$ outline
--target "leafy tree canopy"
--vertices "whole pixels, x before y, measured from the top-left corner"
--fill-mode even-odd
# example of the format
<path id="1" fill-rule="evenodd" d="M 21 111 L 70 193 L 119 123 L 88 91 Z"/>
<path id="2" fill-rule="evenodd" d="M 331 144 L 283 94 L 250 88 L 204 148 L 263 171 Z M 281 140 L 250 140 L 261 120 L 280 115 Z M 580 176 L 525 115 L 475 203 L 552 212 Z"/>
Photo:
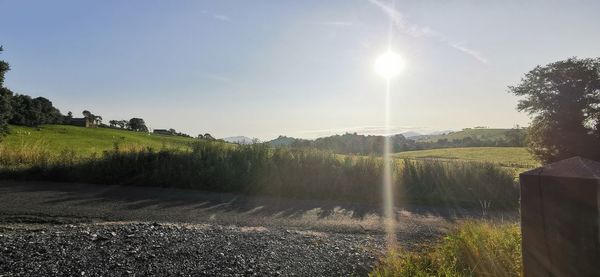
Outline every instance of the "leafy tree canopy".
<path id="1" fill-rule="evenodd" d="M 10 69 L 9 64 L 2 60 L 0 60 L 0 136 L 6 134 L 8 121 L 10 118 L 12 112 L 11 109 L 11 103 L 10 105 L 11 100 L 12 92 L 8 89 L 4 87 L 4 83 L 5 73 Z M 0 53 L 4 50 L 1 45 L 0 47 Z"/>
<path id="2" fill-rule="evenodd" d="M 144 132 L 148 132 L 148 129 L 143 119 L 141 118 L 133 118 L 129 120 L 129 128 L 134 131 Z"/>
<path id="3" fill-rule="evenodd" d="M 584 59 L 570 58 L 565 60 L 552 63 L 545 66 L 538 66 L 526 74 L 518 85 L 509 87 L 510 92 L 523 98 L 518 105 L 518 110 L 526 112 L 533 117 L 533 121 L 529 129 L 528 140 L 530 151 L 543 162 L 550 162 L 576 156 L 580 156 L 600 160 L 600 58 L 590 58 Z"/>

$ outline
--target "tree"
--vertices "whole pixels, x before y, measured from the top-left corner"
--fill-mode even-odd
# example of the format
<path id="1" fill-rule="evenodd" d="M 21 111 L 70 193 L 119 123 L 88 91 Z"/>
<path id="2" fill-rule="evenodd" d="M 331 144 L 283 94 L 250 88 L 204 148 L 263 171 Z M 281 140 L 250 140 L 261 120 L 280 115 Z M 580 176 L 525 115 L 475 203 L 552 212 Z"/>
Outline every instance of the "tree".
<path id="1" fill-rule="evenodd" d="M 10 121 L 11 124 L 18 125 L 33 126 L 36 119 L 36 116 L 33 110 L 33 101 L 30 96 L 24 95 L 14 95 L 11 100 L 12 111 L 12 115 Z"/>
<path id="2" fill-rule="evenodd" d="M 545 66 L 538 66 L 526 74 L 518 85 L 509 87 L 509 91 L 515 95 L 524 97 L 519 103 L 517 109 L 528 113 L 533 119 L 528 131 L 528 143 L 530 150 L 537 158 L 546 163 L 575 156 L 581 156 L 596 160 L 600 160 L 600 58 L 590 58 L 584 59 L 571 58 L 549 64 Z"/>
<path id="3" fill-rule="evenodd" d="M 102 120 L 103 120 L 102 116 L 96 115 L 87 110 L 84 110 L 82 113 L 84 117 L 88 121 L 90 125 L 99 126 L 103 125 L 102 124 Z"/>
<path id="4" fill-rule="evenodd" d="M 118 124 L 118 121 L 116 120 L 109 120 L 109 126 L 113 128 L 116 128 Z"/>
<path id="5" fill-rule="evenodd" d="M 209 133 L 205 133 L 203 137 L 205 139 L 211 141 L 215 140 L 215 138 L 211 135 Z"/>
<path id="6" fill-rule="evenodd" d="M 73 115 L 71 111 L 69 111 L 66 116 L 63 117 L 63 123 L 65 124 L 69 124 L 71 121 L 73 117 Z"/>
<path id="7" fill-rule="evenodd" d="M 129 120 L 129 129 L 140 132 L 148 132 L 148 129 L 143 119 L 139 118 L 133 118 Z"/>
<path id="8" fill-rule="evenodd" d="M 43 97 L 38 97 L 33 99 L 34 108 L 39 111 L 37 120 L 36 125 L 41 124 L 51 124 L 60 123 L 62 119 L 62 115 L 58 109 L 54 107 L 51 101 Z"/>
<path id="9" fill-rule="evenodd" d="M 94 125 L 100 126 L 101 124 L 102 126 L 102 120 L 103 120 L 102 116 L 98 116 L 94 115 L 93 118 Z"/>
<path id="10" fill-rule="evenodd" d="M 126 120 L 122 120 L 118 122 L 118 126 L 123 129 L 129 129 L 129 121 Z"/>
<path id="11" fill-rule="evenodd" d="M 522 147 L 526 145 L 526 133 L 525 129 L 524 129 L 517 125 L 518 126 L 516 126 L 505 133 L 506 141 L 505 145 L 510 146 L 515 146 Z"/>
<path id="12" fill-rule="evenodd" d="M 42 97 L 32 98 L 27 95 L 17 95 L 12 96 L 11 103 L 12 112 L 9 123 L 17 125 L 34 126 L 42 124 L 52 124 L 61 123 L 63 117 L 59 110 L 55 108 L 50 100 Z"/>
<path id="13" fill-rule="evenodd" d="M 8 122 L 10 119 L 12 113 L 11 108 L 11 103 L 12 93 L 9 89 L 4 87 L 4 83 L 5 73 L 10 69 L 9 64 L 2 60 L 0 60 L 0 136 L 4 135 L 8 130 Z M 1 45 L 0 47 L 0 53 L 4 50 Z"/>

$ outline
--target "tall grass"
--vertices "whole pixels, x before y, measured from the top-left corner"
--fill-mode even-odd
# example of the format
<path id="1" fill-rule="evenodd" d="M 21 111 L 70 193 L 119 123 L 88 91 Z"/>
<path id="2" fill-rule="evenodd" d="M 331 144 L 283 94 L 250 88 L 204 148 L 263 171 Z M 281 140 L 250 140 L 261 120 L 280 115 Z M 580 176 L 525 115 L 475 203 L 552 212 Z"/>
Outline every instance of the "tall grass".
<path id="1" fill-rule="evenodd" d="M 65 148 L 60 150 L 54 149 L 50 150 L 49 143 L 43 140 L 35 141 L 26 141 L 24 140 L 19 143 L 6 144 L 0 143 L 0 168 L 24 168 L 39 167 L 56 166 L 73 165 L 77 163 L 86 161 L 95 159 L 100 155 L 97 153 L 92 153 L 89 155 L 83 155 L 74 148 Z M 140 145 L 132 144 L 121 144 L 115 141 L 113 150 L 116 152 L 132 152 L 141 151 L 147 148 Z"/>
<path id="2" fill-rule="evenodd" d="M 23 167 L 45 165 L 49 164 L 52 158 L 45 144 L 39 142 L 31 143 L 26 143 L 22 142 L 19 146 L 8 146 L 5 144 L 0 144 L 0 166 L 5 167 Z"/>
<path id="3" fill-rule="evenodd" d="M 88 157 L 81 157 L 70 151 L 49 158 L 43 147 L 30 149 L 31 153 L 5 150 L 12 157 L 5 162 L 0 158 L 0 167 L 4 166 L 0 177 L 110 184 L 172 187 L 224 192 L 280 196 L 295 198 L 336 200 L 371 203 L 380 203 L 383 166 L 380 157 L 340 157 L 332 153 L 317 150 L 273 149 L 264 144 L 233 147 L 227 144 L 205 141 L 196 141 L 187 150 L 167 149 L 155 150 L 151 148 L 121 146 L 116 142 L 112 150 Z M 495 165 L 469 162 L 406 161 L 395 167 L 395 189 L 399 203 L 433 204 L 438 206 L 477 207 L 484 201 L 494 201 L 490 208 L 516 207 L 518 200 L 518 194 L 511 173 Z M 6 166 L 17 164 L 25 160 L 30 161 L 24 166 L 18 167 Z"/>
<path id="4" fill-rule="evenodd" d="M 519 197 L 519 192 L 513 177 L 510 172 L 492 163 L 470 162 L 462 162 L 456 161 L 452 162 L 435 160 L 419 161 L 404 160 L 403 169 L 400 173 L 400 189 L 397 198 L 421 203 L 434 204 L 439 204 L 443 206 L 478 206 L 482 208 L 498 207 L 503 208 L 516 207 Z"/>
<path id="5" fill-rule="evenodd" d="M 388 253 L 369 276 L 500 276 L 521 276 L 522 272 L 521 251 L 521 238 L 519 226 L 515 224 L 498 224 L 487 222 L 471 222 L 462 223 L 454 232 L 443 238 L 439 244 L 417 252 L 398 251 Z"/>

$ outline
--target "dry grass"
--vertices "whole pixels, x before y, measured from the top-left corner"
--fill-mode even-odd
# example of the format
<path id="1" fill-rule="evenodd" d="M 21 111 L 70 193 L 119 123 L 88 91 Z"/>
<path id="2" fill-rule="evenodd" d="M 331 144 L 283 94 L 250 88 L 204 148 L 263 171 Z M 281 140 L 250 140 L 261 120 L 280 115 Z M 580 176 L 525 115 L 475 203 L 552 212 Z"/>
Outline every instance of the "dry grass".
<path id="1" fill-rule="evenodd" d="M 61 150 L 51 149 L 49 141 L 41 140 L 22 140 L 18 143 L 14 142 L 10 144 L 0 143 L 0 168 L 27 168 L 35 166 L 40 167 L 45 167 L 51 165 L 71 165 L 101 156 L 104 152 L 100 153 L 94 152 L 87 154 L 83 154 L 79 149 L 71 148 L 65 148 Z M 133 153 L 148 150 L 148 147 L 136 144 L 123 144 L 114 142 L 112 151 L 123 153 Z"/>
<path id="2" fill-rule="evenodd" d="M 10 145 L 0 144 L 0 166 L 5 167 L 19 167 L 37 165 L 46 165 L 53 159 L 52 154 L 47 150 L 47 146 L 39 140 L 34 142 L 22 142 L 19 144 Z"/>
<path id="3" fill-rule="evenodd" d="M 522 276 L 521 251 L 521 240 L 520 229 L 517 224 L 482 222 L 469 221 L 459 225 L 455 231 L 445 237 L 438 245 L 432 246 L 420 252 L 409 252 L 401 250 L 391 252 L 386 255 L 369 276 Z"/>

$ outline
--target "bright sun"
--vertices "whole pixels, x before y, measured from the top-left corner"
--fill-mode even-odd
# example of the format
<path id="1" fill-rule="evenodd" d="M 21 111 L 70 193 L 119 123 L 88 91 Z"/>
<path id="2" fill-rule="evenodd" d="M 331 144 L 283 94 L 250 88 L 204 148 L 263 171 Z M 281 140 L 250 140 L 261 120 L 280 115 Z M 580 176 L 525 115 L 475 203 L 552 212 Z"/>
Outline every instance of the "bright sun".
<path id="1" fill-rule="evenodd" d="M 376 59 L 374 66 L 375 72 L 384 78 L 389 79 L 395 77 L 399 75 L 403 69 L 405 65 L 404 61 L 401 56 L 396 53 L 392 51 L 387 52 L 382 54 Z"/>

